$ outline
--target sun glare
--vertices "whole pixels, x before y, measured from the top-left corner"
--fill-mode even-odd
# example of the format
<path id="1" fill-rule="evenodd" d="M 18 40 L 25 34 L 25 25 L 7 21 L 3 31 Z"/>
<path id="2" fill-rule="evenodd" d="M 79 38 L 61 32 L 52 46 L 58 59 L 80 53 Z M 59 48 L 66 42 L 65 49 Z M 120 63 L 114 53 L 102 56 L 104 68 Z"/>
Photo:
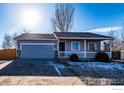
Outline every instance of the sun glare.
<path id="1" fill-rule="evenodd" d="M 41 18 L 40 12 L 38 10 L 34 9 L 27 9 L 29 10 L 24 10 L 22 13 L 21 17 L 21 21 L 24 26 L 34 26 L 38 25 L 39 22 Z"/>

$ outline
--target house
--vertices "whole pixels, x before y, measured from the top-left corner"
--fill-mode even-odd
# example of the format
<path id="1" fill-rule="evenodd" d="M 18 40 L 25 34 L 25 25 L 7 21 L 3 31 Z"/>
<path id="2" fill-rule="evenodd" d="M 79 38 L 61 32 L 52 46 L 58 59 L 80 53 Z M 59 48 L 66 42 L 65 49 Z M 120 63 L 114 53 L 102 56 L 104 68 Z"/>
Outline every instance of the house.
<path id="1" fill-rule="evenodd" d="M 114 38 L 107 36 L 102 35 L 86 32 L 55 32 L 51 34 L 32 34 L 26 33 L 28 34 L 23 34 L 15 38 L 17 42 L 17 51 L 18 57 L 23 58 L 41 59 L 61 58 L 70 58 L 68 57 L 72 54 L 77 54 L 79 58 L 85 58 L 83 59 L 90 58 L 94 58 L 97 52 L 101 50 L 101 41 L 107 40 L 111 40 L 110 41 Z M 107 53 L 111 59 L 111 43 L 110 45 L 110 51 L 107 52 Z"/>

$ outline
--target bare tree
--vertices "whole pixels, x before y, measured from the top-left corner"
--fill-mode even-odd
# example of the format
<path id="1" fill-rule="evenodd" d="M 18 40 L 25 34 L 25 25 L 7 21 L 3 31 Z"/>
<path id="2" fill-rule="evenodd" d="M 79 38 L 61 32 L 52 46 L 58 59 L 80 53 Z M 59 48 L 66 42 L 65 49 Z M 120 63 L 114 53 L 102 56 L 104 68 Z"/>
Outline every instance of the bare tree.
<path id="1" fill-rule="evenodd" d="M 15 39 L 18 35 L 16 32 L 12 34 L 12 48 L 16 48 L 16 40 Z"/>
<path id="2" fill-rule="evenodd" d="M 56 4 L 55 9 L 55 13 L 52 18 L 51 20 L 52 22 L 52 26 L 54 31 L 62 32 L 66 32 L 70 31 L 73 25 L 74 10 L 75 10 L 73 5 L 71 4 Z"/>
<path id="3" fill-rule="evenodd" d="M 121 39 L 123 43 L 124 41 L 124 23 L 122 23 L 122 27 L 121 34 Z"/>
<path id="4" fill-rule="evenodd" d="M 124 50 L 124 23 L 122 23 L 122 28 L 119 32 L 118 30 L 118 35 L 114 36 L 115 39 L 113 41 L 113 50 L 119 51 Z"/>
<path id="5" fill-rule="evenodd" d="M 112 43 L 112 51 L 119 51 L 120 50 L 120 46 L 121 42 L 120 44 L 120 39 L 116 36 L 115 35 L 117 31 L 114 31 L 112 27 L 111 26 L 111 30 L 109 32 L 109 36 L 115 39 L 111 41 L 109 40 L 108 39 L 105 43 L 104 41 L 104 49 L 105 51 L 109 51 L 110 49 L 110 43 Z"/>
<path id="6" fill-rule="evenodd" d="M 2 44 L 2 48 L 5 49 L 11 49 L 13 45 L 12 42 L 12 36 L 8 34 L 5 34 L 4 36 L 4 40 Z"/>
<path id="7" fill-rule="evenodd" d="M 120 46 L 120 50 L 124 50 L 124 23 L 122 23 L 122 30 L 120 32 L 120 43 L 121 41 Z"/>
<path id="8" fill-rule="evenodd" d="M 116 36 L 115 35 L 117 31 L 113 31 L 113 28 L 111 26 L 111 31 L 109 32 L 109 36 L 111 36 L 111 37 L 115 39 L 113 40 L 112 41 L 112 50 L 115 51 L 120 51 L 121 47 L 121 40 Z"/>
<path id="9" fill-rule="evenodd" d="M 17 33 L 13 33 L 12 35 L 8 34 L 5 34 L 3 39 L 4 39 L 2 44 L 2 48 L 5 49 L 11 49 L 16 47 L 16 41 L 14 39 L 17 35 Z"/>
<path id="10" fill-rule="evenodd" d="M 109 32 L 109 36 L 114 38 L 115 36 L 114 37 L 115 31 L 113 31 L 113 27 L 111 27 L 111 30 Z"/>

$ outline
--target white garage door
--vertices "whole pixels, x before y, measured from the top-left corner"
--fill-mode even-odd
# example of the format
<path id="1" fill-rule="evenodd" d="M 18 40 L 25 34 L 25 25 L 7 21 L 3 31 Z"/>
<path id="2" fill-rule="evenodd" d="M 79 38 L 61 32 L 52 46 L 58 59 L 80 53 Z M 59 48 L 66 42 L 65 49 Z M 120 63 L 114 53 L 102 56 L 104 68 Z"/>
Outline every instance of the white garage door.
<path id="1" fill-rule="evenodd" d="M 35 59 L 33 58 L 38 59 L 45 59 L 54 58 L 54 45 L 48 44 L 42 44 L 44 45 L 41 44 L 37 45 L 33 44 L 29 45 L 23 44 L 22 46 L 21 57 L 24 58 L 30 58 Z"/>

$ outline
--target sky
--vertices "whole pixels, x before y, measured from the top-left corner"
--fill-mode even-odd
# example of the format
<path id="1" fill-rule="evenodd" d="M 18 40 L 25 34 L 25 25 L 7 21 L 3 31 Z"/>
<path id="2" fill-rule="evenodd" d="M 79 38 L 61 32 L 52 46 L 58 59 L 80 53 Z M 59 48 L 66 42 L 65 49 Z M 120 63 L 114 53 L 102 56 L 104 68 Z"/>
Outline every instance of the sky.
<path id="1" fill-rule="evenodd" d="M 2 43 L 4 34 L 6 33 L 10 33 L 11 34 L 15 32 L 19 33 L 25 29 L 30 29 L 31 33 L 52 33 L 51 18 L 54 13 L 55 4 L 43 4 L 38 3 L 32 4 L 33 3 L 27 4 L 23 4 L 25 3 L 19 4 L 2 4 L 1 2 L 0 7 L 0 46 Z M 74 18 L 74 22 L 73 27 L 71 31 L 80 32 L 82 32 L 87 31 L 100 33 L 105 34 L 109 31 L 111 30 L 111 26 L 114 30 L 120 30 L 124 21 L 124 4 L 122 3 L 113 3 L 115 4 L 109 3 L 91 3 L 76 3 L 78 4 L 73 4 L 75 8 Z M 22 22 L 22 17 L 26 12 L 26 10 L 34 10 L 39 12 L 38 17 L 39 17 L 37 25 L 33 26 L 33 25 L 29 27 L 24 25 L 24 22 Z M 34 15 L 30 15 L 29 17 L 26 16 L 25 20 L 29 18 Z M 34 20 L 36 19 L 35 14 L 33 18 Z"/>

